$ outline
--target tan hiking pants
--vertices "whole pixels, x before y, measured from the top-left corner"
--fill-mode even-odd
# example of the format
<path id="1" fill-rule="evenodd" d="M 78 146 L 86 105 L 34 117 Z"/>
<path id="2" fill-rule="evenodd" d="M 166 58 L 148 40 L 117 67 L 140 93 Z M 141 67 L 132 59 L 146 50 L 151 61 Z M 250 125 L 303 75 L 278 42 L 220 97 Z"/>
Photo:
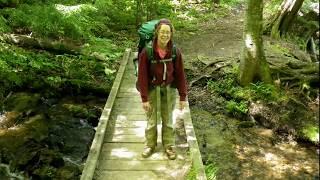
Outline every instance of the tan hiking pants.
<path id="1" fill-rule="evenodd" d="M 157 124 L 162 122 L 162 126 L 161 130 L 163 147 L 166 148 L 169 146 L 173 146 L 175 142 L 173 123 L 172 114 L 175 105 L 176 95 L 175 88 L 171 88 L 170 86 L 157 86 L 157 87 L 150 89 L 148 94 L 151 107 L 151 110 L 147 114 L 147 126 L 145 130 L 146 146 L 154 148 L 157 144 Z"/>

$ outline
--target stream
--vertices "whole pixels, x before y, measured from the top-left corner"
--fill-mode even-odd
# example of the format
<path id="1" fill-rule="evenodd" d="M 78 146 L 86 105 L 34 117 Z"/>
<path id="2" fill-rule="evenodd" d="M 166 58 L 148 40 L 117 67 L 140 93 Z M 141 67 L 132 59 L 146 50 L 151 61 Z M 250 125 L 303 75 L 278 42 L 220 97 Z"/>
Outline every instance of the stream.
<path id="1" fill-rule="evenodd" d="M 98 97 L 91 95 L 83 96 L 49 97 L 45 97 L 40 94 L 25 92 L 18 92 L 13 94 L 6 100 L 4 108 L 0 113 L 0 179 L 79 179 L 81 172 L 92 142 L 97 124 L 107 97 Z"/>

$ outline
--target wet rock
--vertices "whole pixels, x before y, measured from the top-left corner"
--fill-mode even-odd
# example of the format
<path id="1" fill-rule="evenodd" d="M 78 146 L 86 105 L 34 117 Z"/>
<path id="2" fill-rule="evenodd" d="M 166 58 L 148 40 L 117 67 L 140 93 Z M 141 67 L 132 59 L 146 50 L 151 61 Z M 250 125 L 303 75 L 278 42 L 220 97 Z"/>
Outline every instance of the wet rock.
<path id="1" fill-rule="evenodd" d="M 59 104 L 53 108 L 49 110 L 49 115 L 52 119 L 52 123 L 49 131 L 49 135 L 47 141 L 49 145 L 53 148 L 57 149 L 66 155 L 69 156 L 78 161 L 82 161 L 82 158 L 86 157 L 89 150 L 90 145 L 95 133 L 93 127 L 87 126 L 83 126 L 79 118 L 75 118 L 72 112 L 65 108 L 65 103 L 63 104 Z"/>

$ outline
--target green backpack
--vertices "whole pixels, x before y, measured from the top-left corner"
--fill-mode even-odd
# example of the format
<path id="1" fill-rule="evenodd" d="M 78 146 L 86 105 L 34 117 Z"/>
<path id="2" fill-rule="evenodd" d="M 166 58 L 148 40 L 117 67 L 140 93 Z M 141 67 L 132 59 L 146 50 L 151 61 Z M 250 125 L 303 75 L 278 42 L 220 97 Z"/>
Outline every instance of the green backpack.
<path id="1" fill-rule="evenodd" d="M 157 23 L 158 25 L 159 20 L 153 20 L 145 23 L 138 29 L 139 40 L 139 44 L 138 45 L 139 51 L 146 47 L 148 58 L 149 61 L 151 61 L 151 63 L 156 63 L 155 59 L 154 61 L 153 51 L 152 42 L 154 35 L 155 27 Z M 161 61 L 162 62 L 175 61 L 176 57 L 176 49 L 175 45 L 173 45 L 172 56 L 172 58 L 167 60 Z M 138 73 L 138 58 L 134 58 L 133 60 L 134 64 L 135 74 L 137 77 Z"/>
<path id="2" fill-rule="evenodd" d="M 147 44 L 148 43 L 153 39 L 155 27 L 157 23 L 158 25 L 159 20 L 151 20 L 153 21 L 149 21 L 143 24 L 142 25 L 138 30 L 138 34 L 140 39 L 139 38 L 139 43 L 138 47 L 141 49 L 145 47 Z"/>

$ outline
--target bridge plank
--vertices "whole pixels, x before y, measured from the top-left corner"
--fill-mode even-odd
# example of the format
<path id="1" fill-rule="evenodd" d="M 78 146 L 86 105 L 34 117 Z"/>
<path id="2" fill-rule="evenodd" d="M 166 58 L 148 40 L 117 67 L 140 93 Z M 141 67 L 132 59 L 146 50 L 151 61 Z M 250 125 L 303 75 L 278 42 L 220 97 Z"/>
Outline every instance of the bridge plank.
<path id="1" fill-rule="evenodd" d="M 144 135 L 145 128 L 143 127 L 140 127 L 136 128 L 115 128 L 113 132 L 114 135 L 125 135 L 123 134 L 129 135 L 133 135 L 140 134 Z"/>
<path id="2" fill-rule="evenodd" d="M 146 121 L 146 115 L 144 114 L 127 114 L 129 115 L 122 114 L 118 114 L 116 115 L 112 115 L 112 118 L 121 121 L 119 120 L 128 121 Z"/>
<path id="3" fill-rule="evenodd" d="M 112 137 L 108 136 L 110 137 L 105 138 L 104 142 L 110 142 L 127 143 L 143 143 L 144 141 L 144 136 L 140 137 L 142 136 L 132 135 L 113 135 Z"/>
<path id="4" fill-rule="evenodd" d="M 122 160 L 133 160 L 146 161 L 150 161 L 159 160 L 164 161 L 168 160 L 167 156 L 165 154 L 162 146 L 160 142 L 160 140 L 155 150 L 154 154 L 152 154 L 149 158 L 145 158 L 141 157 L 141 152 L 143 151 L 144 147 L 144 143 L 104 143 L 103 145 L 102 152 L 100 153 L 104 154 L 103 159 L 104 160 L 117 160 L 115 159 Z M 181 160 L 185 160 L 186 156 L 186 151 L 182 148 L 177 148 L 177 159 Z"/>
<path id="5" fill-rule="evenodd" d="M 117 121 L 115 125 L 116 128 L 122 127 L 126 128 L 141 127 L 145 128 L 147 124 L 147 121 L 141 120 L 143 121 Z"/>
<path id="6" fill-rule="evenodd" d="M 150 161 L 152 160 L 147 161 L 131 160 L 105 160 L 100 162 L 102 163 L 98 165 L 98 169 L 103 170 L 135 170 L 139 171 L 144 170 L 161 170 L 165 171 L 170 170 L 175 170 L 181 168 L 184 164 L 184 163 L 178 160 L 156 160 Z"/>
<path id="7" fill-rule="evenodd" d="M 103 171 L 103 170 L 96 175 L 96 179 L 99 180 L 125 180 L 130 179 L 135 180 L 133 179 L 146 180 L 159 180 L 159 176 L 157 176 L 156 172 L 150 171 L 111 171 L 107 170 Z"/>

